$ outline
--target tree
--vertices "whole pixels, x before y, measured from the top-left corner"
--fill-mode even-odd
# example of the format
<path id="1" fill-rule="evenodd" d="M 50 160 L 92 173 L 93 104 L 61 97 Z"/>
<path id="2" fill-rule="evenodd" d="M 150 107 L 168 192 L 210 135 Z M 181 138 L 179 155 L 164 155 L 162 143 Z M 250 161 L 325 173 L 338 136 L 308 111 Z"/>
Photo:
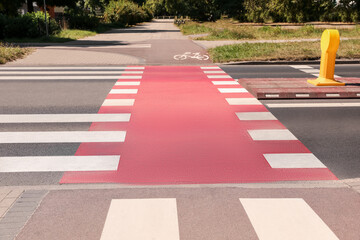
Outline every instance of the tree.
<path id="1" fill-rule="evenodd" d="M 18 10 L 25 1 L 26 0 L 1 0 L 0 5 L 0 13 L 2 13 L 8 16 L 15 16 L 18 14 Z"/>
<path id="2" fill-rule="evenodd" d="M 75 7 L 76 5 L 77 0 L 46 0 L 46 5 L 49 6 L 62 6 Z M 42 0 L 27 0 L 27 2 L 28 12 L 32 12 L 34 11 L 33 6 L 32 8 L 34 2 L 36 2 L 38 6 L 43 6 L 44 1 Z M 8 0 L 10 1 L 12 0 Z M 23 1 L 24 3 L 24 0 Z"/>
<path id="3" fill-rule="evenodd" d="M 145 4 L 145 7 L 149 9 L 153 12 L 154 16 L 168 15 L 168 14 L 165 7 L 165 0 L 147 0 Z"/>

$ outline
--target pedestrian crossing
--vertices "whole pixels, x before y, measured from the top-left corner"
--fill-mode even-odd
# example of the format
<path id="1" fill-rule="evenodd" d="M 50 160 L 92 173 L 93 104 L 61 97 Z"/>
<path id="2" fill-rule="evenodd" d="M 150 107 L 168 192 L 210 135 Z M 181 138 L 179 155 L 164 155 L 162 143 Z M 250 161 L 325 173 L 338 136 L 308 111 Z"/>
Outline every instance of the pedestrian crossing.
<path id="1" fill-rule="evenodd" d="M 0 81 L 36 81 L 34 80 L 42 81 L 53 81 L 90 80 L 107 80 L 130 79 L 141 79 L 143 72 L 138 70 L 144 70 L 144 67 L 95 67 L 72 67 L 67 67 L 0 67 Z M 126 77 L 121 75 L 126 74 Z"/>
<path id="2" fill-rule="evenodd" d="M 249 220 L 253 229 L 260 240 L 286 240 L 321 239 L 334 240 L 338 238 L 328 226 L 302 198 L 239 198 L 239 203 L 237 207 L 245 210 L 246 216 Z M 181 212 L 187 210 L 178 207 L 176 198 L 154 198 L 152 199 L 113 199 L 108 210 L 104 226 L 102 231 L 101 240 L 127 239 L 136 240 L 149 239 L 170 240 L 182 240 L 178 217 Z M 236 226 L 246 225 L 244 222 L 232 222 Z M 222 230 L 226 236 L 226 228 Z M 246 231 L 252 232 L 251 228 Z"/>
<path id="3" fill-rule="evenodd" d="M 137 67 L 132 67 L 0 67 L 0 80 L 6 80 L 11 81 L 18 80 L 22 81 L 27 80 L 110 80 L 114 80 L 117 85 L 110 91 L 109 96 L 118 96 L 119 99 L 106 99 L 102 105 L 113 107 L 130 106 L 134 105 L 135 99 L 121 99 L 121 96 L 136 95 L 139 89 L 129 88 L 128 86 L 139 86 L 140 82 L 138 80 L 142 78 L 144 67 Z M 11 172 L 17 172 L 21 173 L 30 172 L 54 172 L 77 171 L 116 171 L 119 165 L 121 153 L 115 154 L 83 154 L 75 153 L 75 156 L 0 156 L 0 172 L 4 173 Z M 107 127 L 93 131 L 91 126 L 89 131 L 78 131 L 74 130 L 68 131 L 52 131 L 48 130 L 40 131 L 34 131 L 10 132 L 6 131 L 0 132 L 0 144 L 44 144 L 85 143 L 98 144 L 103 148 L 109 145 L 118 144 L 122 144 L 126 139 L 126 127 L 111 129 Z M 93 113 L 77 113 L 65 114 L 61 113 L 53 114 L 0 114 L 0 122 L 6 130 L 6 124 L 38 124 L 45 127 L 49 124 L 61 124 L 90 123 L 97 126 L 103 124 L 111 126 L 115 124 L 129 124 L 131 117 L 131 111 L 126 110 L 121 112 Z M 122 86 L 126 86 L 123 90 Z"/>
<path id="4" fill-rule="evenodd" d="M 316 77 L 319 77 L 319 72 L 320 70 L 307 65 L 290 65 L 290 67 L 291 67 L 298 70 L 303 72 L 306 73 L 310 74 Z M 341 78 L 341 76 L 335 75 L 333 76 L 336 78 Z M 301 97 L 309 97 L 307 96 L 298 96 Z"/>
<path id="5" fill-rule="evenodd" d="M 318 159 L 255 98 L 232 78 L 216 66 L 195 67 L 134 67 L 75 67 L 35 68 L 21 67 L 16 70 L 11 67 L 0 68 L 11 73 L 9 77 L 26 78 L 26 71 L 33 79 L 50 77 L 55 80 L 70 77 L 88 78 L 95 77 L 103 80 L 110 76 L 115 79 L 113 84 L 97 113 L 19 114 L 0 114 L 0 124 L 39 124 L 44 127 L 48 124 L 78 124 L 91 123 L 87 131 L 69 130 L 55 131 L 51 130 L 21 131 L 0 131 L 0 144 L 79 144 L 74 156 L 54 156 L 44 153 L 33 156 L 1 156 L 0 160 L 3 164 L 0 172 L 45 172 L 66 171 L 59 183 L 86 183 L 109 182 L 153 184 L 158 183 L 227 183 L 299 180 L 333 180 L 337 178 Z M 11 75 L 17 71 L 24 73 L 19 75 Z M 60 76 L 63 70 L 67 74 Z M 98 75 L 99 70 L 105 74 Z M 45 74 L 53 72 L 51 76 Z"/>

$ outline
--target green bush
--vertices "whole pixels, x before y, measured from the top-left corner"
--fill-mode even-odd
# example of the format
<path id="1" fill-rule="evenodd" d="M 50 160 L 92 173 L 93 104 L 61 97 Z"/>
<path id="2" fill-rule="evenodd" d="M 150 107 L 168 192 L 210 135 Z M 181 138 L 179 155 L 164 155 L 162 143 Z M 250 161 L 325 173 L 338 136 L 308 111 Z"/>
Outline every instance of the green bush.
<path id="1" fill-rule="evenodd" d="M 126 0 L 120 0 L 116 1 L 112 1 L 106 6 L 104 14 L 104 20 L 109 23 L 115 23 L 120 24 L 126 26 L 150 20 L 153 16 L 149 16 L 149 14 L 136 4 L 134 2 Z"/>
<path id="2" fill-rule="evenodd" d="M 2 30 L 0 33 L 0 38 L 34 38 L 46 35 L 45 18 L 45 14 L 42 12 L 35 12 L 33 13 L 28 13 L 24 15 L 16 17 L 10 17 L 8 18 L 4 16 L 0 16 L 0 25 Z M 48 17 L 49 29 L 49 34 L 54 34 L 60 31 L 60 26 L 56 22 L 56 21 Z"/>
<path id="3" fill-rule="evenodd" d="M 95 16 L 91 16 L 85 13 L 81 13 L 79 14 L 71 14 L 68 16 L 68 20 L 69 28 L 74 29 L 91 30 L 97 28 L 99 25 L 99 19 Z"/>

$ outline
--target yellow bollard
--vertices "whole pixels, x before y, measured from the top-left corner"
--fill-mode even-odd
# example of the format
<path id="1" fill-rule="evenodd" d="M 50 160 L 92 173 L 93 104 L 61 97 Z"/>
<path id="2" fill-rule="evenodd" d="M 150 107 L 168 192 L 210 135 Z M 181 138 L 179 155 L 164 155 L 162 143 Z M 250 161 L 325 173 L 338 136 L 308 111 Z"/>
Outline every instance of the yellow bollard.
<path id="1" fill-rule="evenodd" d="M 323 32 L 321 40 L 321 49 L 322 53 L 321 57 L 320 72 L 319 77 L 315 80 L 308 80 L 308 83 L 312 84 L 316 86 L 343 86 L 346 84 L 334 80 L 335 63 L 336 55 L 340 42 L 340 36 L 338 30 L 328 29 Z"/>

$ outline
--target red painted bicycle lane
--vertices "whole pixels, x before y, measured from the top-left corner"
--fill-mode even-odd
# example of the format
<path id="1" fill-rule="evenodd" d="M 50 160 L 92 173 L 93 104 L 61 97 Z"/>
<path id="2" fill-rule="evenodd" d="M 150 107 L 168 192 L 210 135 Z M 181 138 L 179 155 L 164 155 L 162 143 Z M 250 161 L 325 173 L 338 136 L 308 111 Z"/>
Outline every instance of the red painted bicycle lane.
<path id="1" fill-rule="evenodd" d="M 235 112 L 269 112 L 263 105 L 230 105 L 225 98 L 254 98 L 248 93 L 220 93 L 218 88 L 241 88 L 241 86 L 216 86 L 211 81 L 228 81 L 233 79 L 209 79 L 200 67 L 171 67 L 155 66 L 146 68 L 136 94 L 134 107 L 101 107 L 98 113 L 131 113 L 131 121 L 127 123 L 98 123 L 91 126 L 90 131 L 106 131 L 121 130 L 126 131 L 125 143 L 82 143 L 76 155 L 109 155 L 116 154 L 121 156 L 118 171 L 78 172 L 66 172 L 60 183 L 91 183 L 108 182 L 138 184 L 229 183 L 261 182 L 307 180 L 333 180 L 337 178 L 326 168 L 272 168 L 265 158 L 263 154 L 282 153 L 311 153 L 299 140 L 254 141 L 247 130 L 270 129 L 286 129 L 278 120 L 240 121 Z M 129 95 L 116 96 L 110 94 L 107 98 L 129 98 Z"/>

